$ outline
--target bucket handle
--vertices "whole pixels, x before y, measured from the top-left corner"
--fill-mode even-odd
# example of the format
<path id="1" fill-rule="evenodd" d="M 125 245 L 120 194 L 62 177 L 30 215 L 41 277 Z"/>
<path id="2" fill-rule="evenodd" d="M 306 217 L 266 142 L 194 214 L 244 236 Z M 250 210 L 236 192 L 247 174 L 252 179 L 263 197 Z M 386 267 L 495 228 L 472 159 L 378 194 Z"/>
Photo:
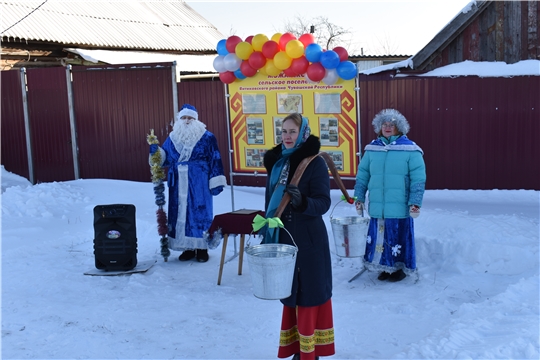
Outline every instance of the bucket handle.
<path id="1" fill-rule="evenodd" d="M 341 199 L 338 203 L 336 203 L 332 209 L 330 216 L 330 219 L 333 219 L 333 213 L 337 205 L 339 205 L 341 202 L 346 201 L 349 203 L 349 201 L 345 199 Z M 367 217 L 365 216 L 364 215 L 364 206 L 362 202 L 360 206 L 361 213 L 361 217 Z"/>
<path id="2" fill-rule="evenodd" d="M 298 251 L 299 249 L 291 233 L 284 227 L 280 228 L 284 230 L 289 234 L 289 235 L 293 243 L 297 250 Z M 251 246 L 250 241 L 252 235 L 254 235 L 252 230 L 252 232 L 249 235 L 246 245 L 248 248 Z"/>

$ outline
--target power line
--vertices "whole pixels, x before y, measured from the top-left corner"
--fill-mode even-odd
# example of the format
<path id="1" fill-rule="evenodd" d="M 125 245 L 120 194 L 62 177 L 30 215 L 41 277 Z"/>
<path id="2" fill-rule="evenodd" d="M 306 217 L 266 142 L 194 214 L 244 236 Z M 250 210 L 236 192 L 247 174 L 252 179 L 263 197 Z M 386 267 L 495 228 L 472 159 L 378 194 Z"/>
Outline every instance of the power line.
<path id="1" fill-rule="evenodd" d="M 45 1 L 29 13 L 12 25 L 6 29 L 2 31 L 2 34 L 6 31 L 10 29 L 14 26 L 16 25 L 22 21 L 27 17 L 37 10 L 49 0 L 45 0 Z"/>

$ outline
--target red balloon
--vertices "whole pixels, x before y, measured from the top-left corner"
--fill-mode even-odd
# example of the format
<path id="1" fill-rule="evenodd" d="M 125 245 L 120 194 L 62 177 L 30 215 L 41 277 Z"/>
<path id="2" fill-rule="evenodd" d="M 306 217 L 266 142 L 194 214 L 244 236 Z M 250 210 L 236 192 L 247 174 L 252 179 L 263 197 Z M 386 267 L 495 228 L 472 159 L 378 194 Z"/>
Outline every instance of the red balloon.
<path id="1" fill-rule="evenodd" d="M 298 40 L 302 42 L 305 48 L 310 44 L 315 43 L 315 38 L 313 34 L 307 33 L 302 35 L 301 35 Z"/>
<path id="2" fill-rule="evenodd" d="M 251 44 L 252 42 L 252 40 L 254 36 L 252 35 L 248 36 L 245 40 L 245 42 L 247 42 Z"/>
<path id="3" fill-rule="evenodd" d="M 338 54 L 340 61 L 347 61 L 349 56 L 347 51 L 345 48 L 341 47 L 336 47 L 332 50 Z"/>
<path id="4" fill-rule="evenodd" d="M 252 67 L 250 65 L 248 61 L 242 61 L 240 68 L 241 73 L 247 77 L 251 77 L 255 75 L 257 73 L 257 69 L 255 69 Z"/>
<path id="5" fill-rule="evenodd" d="M 323 79 L 326 73 L 325 69 L 321 63 L 317 62 L 318 63 L 313 63 L 308 66 L 307 72 L 306 72 L 309 79 L 315 82 L 320 81 Z"/>
<path id="6" fill-rule="evenodd" d="M 299 74 L 290 67 L 284 70 L 283 71 L 284 74 L 289 77 L 295 77 Z"/>
<path id="7" fill-rule="evenodd" d="M 272 40 L 268 40 L 263 44 L 262 49 L 262 54 L 268 59 L 273 59 L 275 55 L 279 52 L 279 44 L 276 42 Z"/>
<path id="8" fill-rule="evenodd" d="M 285 33 L 280 37 L 279 42 L 280 49 L 284 51 L 286 50 L 286 46 L 289 41 L 292 40 L 296 39 L 296 38 L 293 34 L 289 33 Z"/>
<path id="9" fill-rule="evenodd" d="M 233 72 L 229 71 L 226 71 L 219 74 L 219 76 L 221 81 L 226 84 L 230 84 L 236 80 L 236 77 Z"/>
<path id="10" fill-rule="evenodd" d="M 234 36 L 230 36 L 226 41 L 226 48 L 229 53 L 235 53 L 235 50 L 236 46 L 238 43 L 243 41 L 239 36 L 233 35 Z"/>
<path id="11" fill-rule="evenodd" d="M 307 70 L 309 65 L 309 62 L 304 55 L 299 58 L 295 59 L 292 60 L 290 68 L 295 72 L 298 74 L 305 74 Z"/>
<path id="12" fill-rule="evenodd" d="M 255 51 L 249 56 L 248 61 L 250 66 L 255 69 L 260 69 L 266 65 L 267 60 L 263 53 L 259 51 Z"/>

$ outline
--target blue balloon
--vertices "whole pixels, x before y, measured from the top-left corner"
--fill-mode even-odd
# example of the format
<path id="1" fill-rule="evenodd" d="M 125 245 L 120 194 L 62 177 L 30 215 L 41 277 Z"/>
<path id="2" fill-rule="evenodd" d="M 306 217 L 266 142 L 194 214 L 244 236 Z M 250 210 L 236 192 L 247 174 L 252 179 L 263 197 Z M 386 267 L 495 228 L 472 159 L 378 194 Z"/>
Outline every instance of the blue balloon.
<path id="1" fill-rule="evenodd" d="M 319 62 L 322 52 L 323 54 L 322 48 L 319 44 L 313 43 L 308 45 L 305 49 L 304 53 L 307 60 L 312 63 Z"/>
<path id="2" fill-rule="evenodd" d="M 320 57 L 320 62 L 323 67 L 327 69 L 335 69 L 340 63 L 340 58 L 338 54 L 335 51 L 331 50 L 327 50 L 327 51 L 322 53 Z"/>
<path id="3" fill-rule="evenodd" d="M 223 39 L 218 42 L 216 50 L 217 50 L 218 55 L 222 55 L 224 56 L 228 54 L 230 54 L 229 53 L 226 47 L 226 39 Z"/>
<path id="4" fill-rule="evenodd" d="M 350 61 L 342 61 L 337 67 L 337 72 L 340 77 L 345 80 L 349 80 L 354 79 L 357 75 L 357 69 L 355 64 Z"/>
<path id="5" fill-rule="evenodd" d="M 235 76 L 240 80 L 242 80 L 246 78 L 246 76 L 242 73 L 240 69 L 239 69 L 235 71 L 234 72 Z"/>

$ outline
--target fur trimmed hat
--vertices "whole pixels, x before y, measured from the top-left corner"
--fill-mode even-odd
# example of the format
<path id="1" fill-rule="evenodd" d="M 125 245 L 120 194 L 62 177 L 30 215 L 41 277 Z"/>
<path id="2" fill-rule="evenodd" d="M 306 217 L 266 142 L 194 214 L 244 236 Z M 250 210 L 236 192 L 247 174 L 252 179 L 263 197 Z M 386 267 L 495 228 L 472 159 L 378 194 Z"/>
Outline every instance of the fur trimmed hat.
<path id="1" fill-rule="evenodd" d="M 408 122 L 404 116 L 398 111 L 394 109 L 384 109 L 377 114 L 374 118 L 372 122 L 374 129 L 375 133 L 380 134 L 382 129 L 382 124 L 386 122 L 391 122 L 395 125 L 399 132 L 405 135 L 409 132 L 410 127 Z"/>
<path id="2" fill-rule="evenodd" d="M 195 107 L 189 104 L 184 104 L 180 110 L 177 115 L 177 120 L 178 120 L 183 116 L 189 116 L 195 119 L 196 120 L 198 120 L 198 113 Z"/>

